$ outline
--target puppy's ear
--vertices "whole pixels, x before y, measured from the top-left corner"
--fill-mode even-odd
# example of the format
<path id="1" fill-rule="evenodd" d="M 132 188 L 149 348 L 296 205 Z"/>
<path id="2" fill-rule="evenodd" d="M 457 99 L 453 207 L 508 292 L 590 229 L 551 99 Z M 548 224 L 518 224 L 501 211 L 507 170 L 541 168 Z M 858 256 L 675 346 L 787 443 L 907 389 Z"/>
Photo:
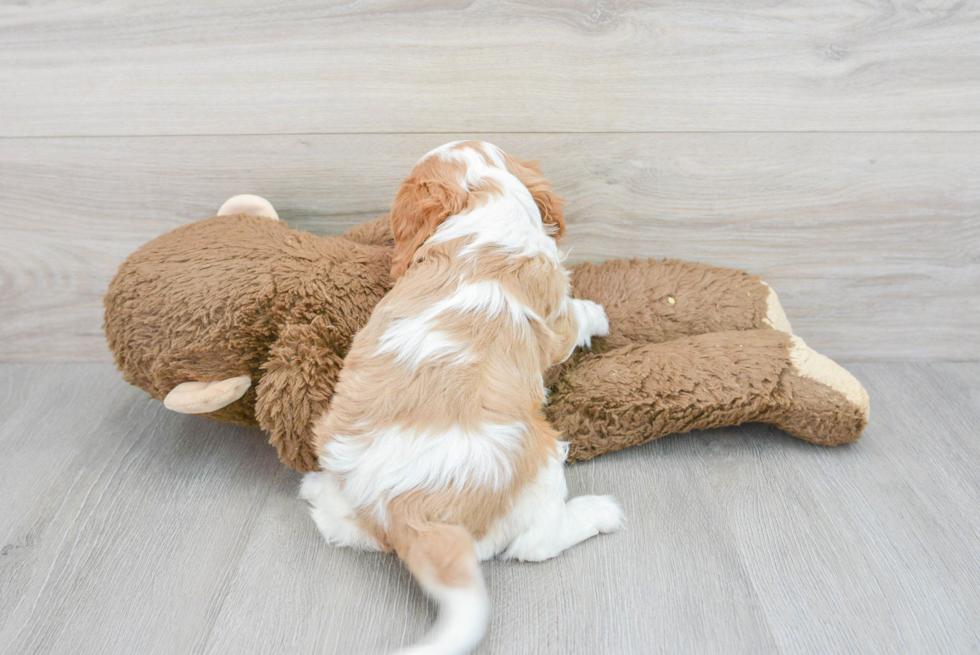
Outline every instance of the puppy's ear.
<path id="1" fill-rule="evenodd" d="M 416 172 L 403 182 L 393 202 L 391 212 L 391 226 L 395 245 L 391 273 L 393 279 L 400 277 L 410 265 L 416 252 L 423 244 L 449 216 L 460 213 L 465 205 L 465 190 L 448 176 L 432 176 Z"/>
<path id="2" fill-rule="evenodd" d="M 542 173 L 536 162 L 521 162 L 508 156 L 506 160 L 508 170 L 517 177 L 529 190 L 541 214 L 542 221 L 549 232 L 557 241 L 563 237 L 565 232 L 565 225 L 563 209 L 564 201 L 554 193 L 551 183 Z"/>

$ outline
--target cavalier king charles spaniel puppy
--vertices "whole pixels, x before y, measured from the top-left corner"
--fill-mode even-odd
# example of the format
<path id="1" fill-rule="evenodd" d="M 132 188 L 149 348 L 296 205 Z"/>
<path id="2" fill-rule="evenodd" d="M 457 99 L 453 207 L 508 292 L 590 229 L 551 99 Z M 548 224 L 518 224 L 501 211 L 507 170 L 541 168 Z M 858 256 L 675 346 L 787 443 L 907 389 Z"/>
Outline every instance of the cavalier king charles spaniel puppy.
<path id="1" fill-rule="evenodd" d="M 563 468 L 567 447 L 543 416 L 543 372 L 609 329 L 602 306 L 570 297 L 570 284 L 556 240 L 565 232 L 561 203 L 535 165 L 520 163 L 486 142 L 450 142 L 420 159 L 392 202 L 391 221 L 396 244 L 392 273 L 397 282 L 353 340 L 327 413 L 316 422 L 314 432 L 321 471 L 306 474 L 300 490 L 322 535 L 332 543 L 396 553 L 439 609 L 437 623 L 414 653 L 465 653 L 481 640 L 487 624 L 487 597 L 478 561 L 498 555 L 529 561 L 545 560 L 594 535 L 618 530 L 624 522 L 619 504 L 610 496 L 581 496 L 568 501 Z"/>

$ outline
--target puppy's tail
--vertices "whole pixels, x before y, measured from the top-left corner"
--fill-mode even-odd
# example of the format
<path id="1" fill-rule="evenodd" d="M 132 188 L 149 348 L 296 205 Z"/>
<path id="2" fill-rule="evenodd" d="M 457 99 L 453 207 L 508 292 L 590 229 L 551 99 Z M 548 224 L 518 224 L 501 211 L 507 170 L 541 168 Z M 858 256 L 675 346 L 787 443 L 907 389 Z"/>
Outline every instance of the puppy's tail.
<path id="1" fill-rule="evenodd" d="M 486 591 L 472 535 L 460 526 L 438 523 L 426 523 L 414 526 L 403 524 L 388 531 L 398 555 L 429 597 L 438 604 L 438 615 L 435 625 L 420 644 L 401 651 L 401 655 L 446 655 L 467 653 L 482 640 L 487 626 L 488 604 Z"/>

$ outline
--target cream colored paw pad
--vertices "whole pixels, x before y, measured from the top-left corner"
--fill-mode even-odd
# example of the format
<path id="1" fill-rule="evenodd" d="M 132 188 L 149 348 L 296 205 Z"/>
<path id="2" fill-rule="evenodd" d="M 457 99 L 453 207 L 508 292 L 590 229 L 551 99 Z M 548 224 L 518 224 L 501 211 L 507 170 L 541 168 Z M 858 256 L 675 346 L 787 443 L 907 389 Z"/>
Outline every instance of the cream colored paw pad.
<path id="1" fill-rule="evenodd" d="M 790 360 L 792 365 L 801 376 L 812 379 L 837 391 L 860 409 L 867 419 L 869 413 L 869 398 L 867 392 L 857 379 L 837 363 L 809 348 L 801 338 L 795 336 L 791 336 Z"/>
<path id="2" fill-rule="evenodd" d="M 164 400 L 164 406 L 173 411 L 188 414 L 200 414 L 215 411 L 228 405 L 242 397 L 251 385 L 251 380 L 249 376 L 243 375 L 237 377 L 215 382 L 204 382 L 192 381 L 179 384 L 170 391 Z"/>

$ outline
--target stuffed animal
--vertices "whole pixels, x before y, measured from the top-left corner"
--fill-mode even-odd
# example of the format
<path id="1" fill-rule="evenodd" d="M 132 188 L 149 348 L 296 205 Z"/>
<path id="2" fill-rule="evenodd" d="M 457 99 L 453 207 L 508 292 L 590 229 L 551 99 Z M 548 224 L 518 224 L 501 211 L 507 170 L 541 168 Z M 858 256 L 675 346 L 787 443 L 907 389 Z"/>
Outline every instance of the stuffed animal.
<path id="1" fill-rule="evenodd" d="M 392 285 L 392 235 L 387 215 L 330 238 L 289 229 L 268 202 L 256 196 L 236 196 L 224 204 L 216 216 L 180 227 L 143 245 L 122 264 L 105 297 L 105 332 L 116 363 L 126 379 L 176 411 L 263 428 L 284 463 L 303 472 L 318 469 L 309 427 L 326 410 L 351 340 Z M 753 422 L 768 423 L 811 443 L 830 446 L 855 441 L 868 423 L 868 395 L 854 376 L 795 337 L 773 290 L 757 277 L 744 272 L 673 260 L 632 259 L 580 264 L 570 270 L 574 295 L 603 305 L 610 321 L 610 333 L 549 372 L 547 418 L 570 442 L 569 461 L 581 460 L 674 433 Z"/>

